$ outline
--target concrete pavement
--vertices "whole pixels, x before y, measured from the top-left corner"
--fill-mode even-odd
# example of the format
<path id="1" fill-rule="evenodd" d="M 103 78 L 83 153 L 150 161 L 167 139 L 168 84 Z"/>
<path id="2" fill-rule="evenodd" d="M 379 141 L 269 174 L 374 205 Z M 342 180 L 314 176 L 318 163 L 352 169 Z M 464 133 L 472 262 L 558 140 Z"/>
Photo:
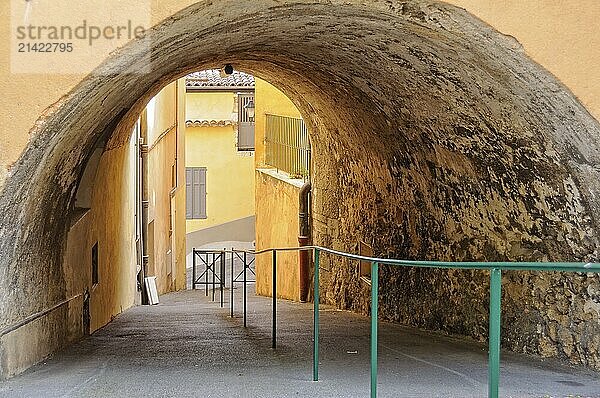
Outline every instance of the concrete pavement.
<path id="1" fill-rule="evenodd" d="M 278 301 L 278 350 L 271 350 L 271 299 L 249 295 L 248 329 L 242 328 L 240 288 L 236 288 L 236 318 L 229 318 L 229 310 L 210 301 L 202 291 L 188 291 L 162 296 L 160 306 L 131 308 L 100 331 L 18 376 L 0 384 L 0 397 L 336 397 L 367 397 L 369 392 L 369 318 L 323 306 L 321 313 L 321 351 L 320 382 L 312 382 L 312 305 Z M 382 322 L 380 328 L 379 397 L 484 397 L 487 393 L 486 347 L 468 340 L 429 333 Z M 510 353 L 502 353 L 501 397 L 600 397 L 600 378 L 598 374 L 569 368 L 550 362 L 543 362 Z"/>

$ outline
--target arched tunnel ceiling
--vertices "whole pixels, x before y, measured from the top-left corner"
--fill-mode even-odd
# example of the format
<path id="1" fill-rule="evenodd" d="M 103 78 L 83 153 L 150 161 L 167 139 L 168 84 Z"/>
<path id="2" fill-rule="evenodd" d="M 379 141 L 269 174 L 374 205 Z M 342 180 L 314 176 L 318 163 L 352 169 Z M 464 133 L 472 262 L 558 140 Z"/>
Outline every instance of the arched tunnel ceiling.
<path id="1" fill-rule="evenodd" d="M 70 209 L 80 176 L 97 140 L 113 133 L 118 123 L 129 123 L 162 86 L 190 71 L 231 63 L 278 86 L 292 99 L 309 122 L 316 151 L 316 191 L 322 195 L 318 206 L 327 217 L 339 218 L 347 230 L 371 223 L 371 234 L 381 221 L 407 234 L 408 250 L 396 252 L 410 257 L 444 257 L 448 259 L 566 259 L 595 258 L 598 238 L 600 127 L 568 90 L 530 59 L 512 38 L 503 36 L 463 10 L 435 1 L 315 1 L 285 2 L 264 0 L 248 2 L 225 1 L 196 3 L 155 27 L 147 36 L 151 49 L 151 71 L 140 74 L 146 63 L 144 42 L 133 42 L 110 57 L 36 124 L 29 146 L 11 172 L 0 199 L 0 302 L 25 305 L 4 305 L 0 310 L 0 327 L 53 302 L 64 294 L 61 261 Z M 500 247 L 515 236 L 523 237 L 530 247 L 514 253 Z M 371 194 L 358 194 L 354 203 L 343 203 L 351 190 L 371 190 Z M 111 145 L 117 145 L 122 137 L 112 136 Z M 401 238 L 389 239 L 391 247 Z"/>

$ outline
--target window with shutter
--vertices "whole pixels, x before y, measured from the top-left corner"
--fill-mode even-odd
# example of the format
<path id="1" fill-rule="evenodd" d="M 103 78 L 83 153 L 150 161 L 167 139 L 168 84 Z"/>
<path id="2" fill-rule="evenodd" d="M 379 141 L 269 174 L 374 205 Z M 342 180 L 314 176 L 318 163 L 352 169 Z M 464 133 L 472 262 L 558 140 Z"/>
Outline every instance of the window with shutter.
<path id="1" fill-rule="evenodd" d="M 188 168 L 186 170 L 186 219 L 192 219 L 193 194 L 192 187 L 192 170 Z"/>
<path id="2" fill-rule="evenodd" d="M 238 107 L 239 105 L 238 113 L 239 117 L 238 130 L 238 137 L 237 148 L 241 151 L 254 151 L 255 129 L 255 125 L 254 118 L 250 116 L 247 108 L 245 107 L 252 101 L 254 101 L 254 94 L 240 93 L 238 96 Z"/>
<path id="3" fill-rule="evenodd" d="M 207 219 L 206 197 L 207 195 L 206 182 L 206 168 L 186 168 L 186 219 Z"/>

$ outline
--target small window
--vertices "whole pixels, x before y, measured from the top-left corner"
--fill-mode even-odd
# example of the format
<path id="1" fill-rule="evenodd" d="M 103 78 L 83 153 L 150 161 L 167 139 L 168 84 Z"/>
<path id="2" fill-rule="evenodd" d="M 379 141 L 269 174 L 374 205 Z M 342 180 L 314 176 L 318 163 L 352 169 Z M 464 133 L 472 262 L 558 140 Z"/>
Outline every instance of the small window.
<path id="1" fill-rule="evenodd" d="M 254 93 L 240 93 L 238 96 L 238 107 L 239 105 L 238 113 L 239 117 L 238 130 L 237 149 L 240 151 L 253 151 L 255 148 L 255 118 L 253 114 L 254 110 L 249 111 L 248 106 L 254 107 Z"/>
<path id="2" fill-rule="evenodd" d="M 91 258 L 92 274 L 92 286 L 97 285 L 99 282 L 99 269 L 98 271 L 99 264 L 98 243 L 97 241 L 96 243 L 92 248 Z"/>
<path id="3" fill-rule="evenodd" d="M 367 261 L 360 261 L 359 268 L 359 276 L 364 280 L 370 283 L 371 279 L 371 262 Z M 363 241 L 362 240 L 359 244 L 359 254 L 362 256 L 373 257 L 373 251 L 372 247 Z"/>
<path id="4" fill-rule="evenodd" d="M 176 164 L 173 164 L 171 168 L 171 176 L 172 180 L 171 187 L 173 189 L 177 188 L 177 175 Z"/>
<path id="5" fill-rule="evenodd" d="M 207 210 L 206 206 L 207 198 L 206 181 L 207 169 L 202 167 L 197 168 L 186 168 L 186 219 L 207 219 Z"/>

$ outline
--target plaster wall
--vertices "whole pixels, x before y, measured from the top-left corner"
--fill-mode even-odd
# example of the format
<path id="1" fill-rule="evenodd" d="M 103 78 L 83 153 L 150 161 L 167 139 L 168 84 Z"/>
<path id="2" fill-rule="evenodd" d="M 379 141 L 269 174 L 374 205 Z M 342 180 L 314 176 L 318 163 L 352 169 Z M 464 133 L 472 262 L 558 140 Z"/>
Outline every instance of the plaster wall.
<path id="1" fill-rule="evenodd" d="M 0 375 L 0 381 L 23 372 L 36 363 L 81 337 L 81 309 L 83 304 L 81 299 L 77 299 L 44 317 L 32 322 L 13 332 L 0 338 L 0 364 L 2 371 Z"/>
<path id="2" fill-rule="evenodd" d="M 255 212 L 254 195 L 255 190 L 254 175 L 254 153 L 250 151 L 237 151 L 236 136 L 233 125 L 219 127 L 186 127 L 186 167 L 206 167 L 207 192 L 206 201 L 207 219 L 187 219 L 187 234 L 254 216 Z M 230 120 L 234 102 L 234 94 L 221 95 L 222 101 L 217 100 L 219 112 L 224 114 L 223 108 L 229 110 L 226 120 Z M 232 240 L 226 236 L 222 236 L 218 239 L 215 235 L 214 239 Z M 201 101 L 196 101 L 195 105 L 202 106 Z M 219 115 L 211 112 L 210 117 Z"/>
<path id="3" fill-rule="evenodd" d="M 255 145 L 256 163 L 257 167 L 269 166 L 265 162 L 265 141 L 266 115 L 269 114 L 299 118 L 301 116 L 299 111 L 292 101 L 286 95 L 269 83 L 259 78 L 255 78 Z"/>
<path id="4" fill-rule="evenodd" d="M 90 295 L 90 333 L 109 323 L 118 314 L 134 305 L 140 299 L 136 287 L 137 264 L 135 215 L 136 211 L 136 178 L 135 171 L 137 159 L 136 135 L 130 135 L 129 141 L 121 145 L 108 145 L 102 154 L 90 188 L 91 204 L 72 225 L 68 233 L 63 268 L 65 284 L 65 297 L 78 297 L 57 311 L 5 337 L 5 347 L 2 356 L 6 377 L 18 373 L 49 354 L 83 335 L 83 292 L 87 290 Z M 150 275 L 157 275 L 157 285 L 160 293 L 185 288 L 185 210 L 173 214 L 173 221 L 178 223 L 180 238 L 176 239 L 177 227 L 169 235 L 169 211 L 172 200 L 176 210 L 185 208 L 185 189 L 171 191 L 172 166 L 175 162 L 176 146 L 176 107 L 177 83 L 172 83 L 155 98 L 151 109 L 155 116 L 148 118 L 148 109 L 143 120 L 152 122 L 145 126 L 153 140 L 149 154 L 150 181 L 152 195 L 151 206 L 152 220 L 156 223 Z M 99 283 L 93 285 L 91 274 L 92 265 L 91 256 L 92 248 L 97 242 L 98 246 Z M 170 249 L 172 244 L 176 245 L 175 250 Z M 169 249 L 174 254 L 166 254 Z"/>
<path id="5" fill-rule="evenodd" d="M 302 182 L 297 180 L 290 180 L 285 176 L 268 169 L 257 169 L 256 174 L 256 249 L 260 250 L 273 247 L 298 247 L 298 233 L 299 229 L 298 212 L 298 196 Z M 299 261 L 297 252 L 280 252 L 277 256 L 277 297 L 299 301 Z M 272 256 L 268 254 L 256 255 L 256 291 L 258 295 L 272 296 Z"/>
<path id="6" fill-rule="evenodd" d="M 135 206 L 135 162 L 137 158 L 134 145 L 131 143 L 105 152 L 102 157 L 94 186 L 94 198 L 91 210 L 72 233 L 74 246 L 68 251 L 67 262 L 74 271 L 80 273 L 79 285 L 83 281 L 84 286 L 89 286 L 90 296 L 91 331 L 93 332 L 111 321 L 113 317 L 134 304 L 137 292 L 135 278 L 137 272 L 136 265 L 135 224 L 134 212 Z M 98 241 L 99 283 L 94 286 L 91 282 L 91 248 Z M 87 233 L 87 244 L 83 247 L 75 243 L 78 238 L 85 235 Z M 73 285 L 74 292 L 82 291 L 80 286 Z M 86 221 L 90 223 L 86 227 Z"/>
<path id="7" fill-rule="evenodd" d="M 150 151 L 157 145 L 164 135 L 169 133 L 174 130 L 177 125 L 177 86 L 178 82 L 172 82 L 166 86 L 155 96 L 148 103 L 145 110 L 145 127 L 147 130 L 147 138 Z M 173 152 L 173 159 L 176 153 Z"/>
<path id="8" fill-rule="evenodd" d="M 232 114 L 238 112 L 234 109 L 235 93 L 224 91 L 219 91 L 215 92 L 207 91 L 196 92 L 192 91 L 187 93 L 186 98 L 186 120 L 214 120 L 218 121 L 223 120 L 232 120 Z"/>
<path id="9" fill-rule="evenodd" d="M 600 52 L 596 51 L 600 46 L 600 27 L 598 23 L 600 16 L 600 6 L 596 0 L 560 1 L 544 0 L 524 1 L 512 0 L 499 2 L 492 0 L 452 0 L 447 2 L 462 7 L 503 33 L 512 37 L 520 43 L 529 56 L 553 74 L 572 91 L 596 119 L 600 119 L 600 79 L 594 77 L 600 69 Z"/>
<path id="10" fill-rule="evenodd" d="M 135 237 L 135 168 L 137 157 L 134 136 L 127 144 L 103 152 L 91 189 L 92 197 L 91 208 L 71 226 L 68 236 L 63 266 L 67 297 L 80 296 L 64 308 L 18 333 L 15 338 L 31 339 L 31 344 L 23 344 L 23 339 L 14 354 L 8 361 L 16 366 L 18 370 L 23 369 L 71 341 L 78 339 L 83 335 L 83 292 L 88 289 L 90 296 L 90 332 L 97 330 L 111 321 L 113 317 L 135 304 L 138 294 L 136 287 L 136 275 L 137 271 Z M 98 283 L 93 285 L 91 275 L 92 263 L 91 259 L 92 247 L 98 243 Z M 59 332 L 64 339 L 56 339 L 57 335 L 44 337 L 44 332 L 57 333 L 55 329 L 62 324 L 63 331 Z M 47 344 L 39 343 L 46 340 Z"/>
<path id="11" fill-rule="evenodd" d="M 298 203 L 299 190 L 304 182 L 289 179 L 285 173 L 278 173 L 265 162 L 265 144 L 266 114 L 294 117 L 301 117 L 300 112 L 289 98 L 274 86 L 263 80 L 256 78 L 255 113 L 256 182 L 256 246 L 258 250 L 274 247 L 294 247 L 298 245 L 298 236 L 299 232 L 298 217 L 299 208 Z M 278 296 L 294 300 L 299 300 L 299 265 L 298 254 L 293 252 L 281 252 L 278 258 Z M 257 293 L 263 295 L 272 295 L 272 258 L 267 255 L 257 256 L 256 262 L 257 272 Z"/>
<path id="12" fill-rule="evenodd" d="M 64 74 L 50 73 L 46 74 L 16 73 L 11 72 L 10 64 L 11 44 L 10 40 L 4 40 L 0 46 L 0 91 L 5 95 L 1 104 L 7 108 L 0 113 L 0 123 L 3 127 L 0 131 L 0 187 L 2 186 L 8 170 L 13 163 L 17 160 L 30 138 L 30 132 L 40 116 L 49 113 L 53 106 L 59 103 L 63 96 L 76 87 L 78 83 L 90 73 L 95 65 L 82 70 L 77 74 Z M 139 2 L 139 13 L 148 13 L 151 26 L 156 24 L 178 11 L 194 3 L 194 0 L 170 0 L 158 2 Z M 16 33 L 12 31 L 11 18 L 11 1 L 3 1 L 0 5 L 0 37 L 10 38 Z M 40 9 L 35 11 L 43 15 L 49 13 L 48 19 L 72 21 L 72 12 L 68 8 L 52 7 L 41 8 L 43 4 L 37 4 Z M 118 1 L 107 0 L 105 5 L 108 11 L 111 7 L 118 10 L 124 8 Z M 108 58 L 110 49 L 103 49 Z"/>
<path id="13" fill-rule="evenodd" d="M 185 261 L 182 262 L 181 254 L 185 249 L 185 238 L 181 236 L 185 227 L 185 203 L 181 200 L 185 198 L 185 176 L 180 175 L 179 162 L 184 163 L 183 150 L 178 144 L 178 95 L 182 98 L 182 92 L 177 89 L 183 81 L 177 81 L 168 85 L 156 96 L 151 100 L 145 111 L 146 116 L 142 119 L 148 132 L 148 183 L 149 205 L 148 212 L 149 234 L 154 235 L 149 238 L 149 254 L 148 275 L 156 276 L 157 289 L 160 294 L 185 288 Z"/>

